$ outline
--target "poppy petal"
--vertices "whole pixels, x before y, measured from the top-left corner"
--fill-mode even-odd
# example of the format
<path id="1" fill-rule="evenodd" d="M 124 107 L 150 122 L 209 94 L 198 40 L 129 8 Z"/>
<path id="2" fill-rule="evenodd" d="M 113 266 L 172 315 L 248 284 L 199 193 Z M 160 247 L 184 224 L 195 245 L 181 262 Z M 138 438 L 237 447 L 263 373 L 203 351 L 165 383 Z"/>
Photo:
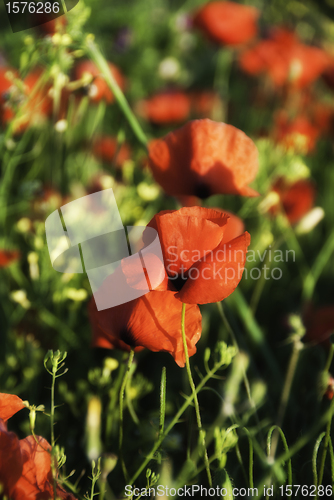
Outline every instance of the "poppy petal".
<path id="1" fill-rule="evenodd" d="M 101 346 L 101 342 L 106 346 L 109 340 L 111 346 L 130 349 L 136 347 L 147 348 L 154 352 L 170 352 L 179 366 L 184 366 L 185 362 L 183 348 L 181 329 L 181 320 L 182 304 L 175 297 L 175 293 L 168 291 L 161 292 L 157 291 L 152 291 L 132 302 L 101 311 L 94 310 L 94 303 L 90 304 L 92 322 L 97 322 L 99 328 L 95 328 L 95 337 L 93 341 L 93 346 Z M 201 315 L 197 305 L 191 305 L 186 307 L 186 329 L 187 343 L 190 357 L 197 351 L 195 345 L 201 336 Z"/>
<path id="2" fill-rule="evenodd" d="M 15 395 L 10 394 L 0 393 L 0 419 L 6 422 L 10 418 L 16 413 L 22 409 L 26 407 L 22 399 Z"/>
<path id="3" fill-rule="evenodd" d="M 187 280 L 180 291 L 176 295 L 182 302 L 190 304 L 202 304 L 216 302 L 223 300 L 233 292 L 239 283 L 241 279 L 246 259 L 247 249 L 250 242 L 250 235 L 246 231 L 244 234 L 227 243 L 222 242 L 213 252 L 194 264 L 189 270 Z"/>
<path id="4" fill-rule="evenodd" d="M 161 212 L 154 217 L 148 226 L 155 228 L 158 232 L 163 253 L 167 273 L 171 278 L 182 272 L 186 272 L 192 266 L 194 262 L 200 259 L 207 253 L 214 249 L 222 240 L 228 219 L 228 215 L 216 210 L 200 207 L 185 207 L 177 211 Z"/>
<path id="5" fill-rule="evenodd" d="M 245 189 L 249 183 L 253 181 L 258 169 L 258 154 L 257 149 L 252 140 L 235 127 L 207 119 L 190 121 L 179 129 L 170 133 L 161 139 L 151 141 L 149 145 L 149 165 L 155 179 L 167 193 L 174 196 L 185 195 L 205 198 L 214 194 L 249 194 L 254 195 L 254 191 L 249 191 Z"/>
<path id="6" fill-rule="evenodd" d="M 0 484 L 3 488 L 3 493 L 11 498 L 12 492 L 14 486 L 21 476 L 23 468 L 22 463 L 20 446 L 18 437 L 12 432 L 8 432 L 4 421 L 0 419 Z"/>
<path id="7" fill-rule="evenodd" d="M 234 2 L 224 1 L 213 1 L 206 4 L 197 11 L 194 18 L 194 25 L 199 28 L 213 41 L 227 45 L 234 46 L 247 42 L 255 36 L 257 32 L 257 28 L 256 21 L 259 16 L 259 12 L 256 8 L 239 4 Z"/>

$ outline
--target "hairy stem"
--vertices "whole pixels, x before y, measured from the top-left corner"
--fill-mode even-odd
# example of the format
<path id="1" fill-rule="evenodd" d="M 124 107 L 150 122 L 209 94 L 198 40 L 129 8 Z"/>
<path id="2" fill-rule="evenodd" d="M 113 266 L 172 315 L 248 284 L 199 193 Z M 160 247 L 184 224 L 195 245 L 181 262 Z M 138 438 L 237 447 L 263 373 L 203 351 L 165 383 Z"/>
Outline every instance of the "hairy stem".
<path id="1" fill-rule="evenodd" d="M 127 367 L 122 383 L 120 390 L 119 399 L 119 450 L 121 463 L 124 476 L 126 481 L 128 479 L 128 473 L 124 462 L 122 446 L 123 444 L 123 407 L 125 390 L 134 356 L 134 349 L 131 349 L 128 360 Z"/>
<path id="2" fill-rule="evenodd" d="M 187 343 L 185 331 L 185 318 L 186 304 L 182 303 L 182 313 L 181 324 L 182 336 L 185 358 L 186 367 L 189 383 L 192 391 L 195 407 L 196 416 L 199 433 L 201 443 L 202 443 L 204 455 L 204 460 L 209 483 L 210 487 L 212 486 L 212 481 L 210 469 L 208 456 L 206 448 L 205 439 L 205 433 L 202 426 L 199 405 L 196 390 L 195 384 L 194 384 L 191 372 Z"/>

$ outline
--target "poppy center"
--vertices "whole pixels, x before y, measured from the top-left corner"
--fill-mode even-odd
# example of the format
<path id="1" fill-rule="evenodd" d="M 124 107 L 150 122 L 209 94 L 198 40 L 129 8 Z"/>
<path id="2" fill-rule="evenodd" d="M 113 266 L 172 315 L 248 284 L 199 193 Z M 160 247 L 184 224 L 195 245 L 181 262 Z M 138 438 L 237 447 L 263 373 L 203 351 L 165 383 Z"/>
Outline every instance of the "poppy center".
<path id="1" fill-rule="evenodd" d="M 131 331 L 126 328 L 123 328 L 120 333 L 120 338 L 124 343 L 128 345 L 132 348 L 136 346 L 135 340 L 133 335 Z"/>
<path id="2" fill-rule="evenodd" d="M 195 185 L 194 194 L 197 197 L 201 199 L 204 199 L 209 197 L 212 193 L 210 188 L 207 184 L 200 182 Z"/>
<path id="3" fill-rule="evenodd" d="M 185 274 L 181 274 L 177 276 L 177 278 L 172 279 L 172 283 L 176 290 L 179 291 L 180 291 L 186 282 L 188 278 L 183 275 Z"/>

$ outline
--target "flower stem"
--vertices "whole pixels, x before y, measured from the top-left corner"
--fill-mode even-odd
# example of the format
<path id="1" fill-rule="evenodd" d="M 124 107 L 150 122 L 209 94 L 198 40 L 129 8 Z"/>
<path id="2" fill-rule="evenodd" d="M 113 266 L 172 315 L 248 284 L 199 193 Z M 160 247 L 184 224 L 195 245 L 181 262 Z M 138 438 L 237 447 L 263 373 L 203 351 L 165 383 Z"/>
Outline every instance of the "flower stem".
<path id="1" fill-rule="evenodd" d="M 119 450 L 121 463 L 124 476 L 126 481 L 129 478 L 127 470 L 124 462 L 122 446 L 123 444 L 123 407 L 125 390 L 131 366 L 133 361 L 134 355 L 134 349 L 131 349 L 128 359 L 127 367 L 122 383 L 120 390 L 119 399 Z"/>
<path id="2" fill-rule="evenodd" d="M 279 438 L 279 433 L 278 428 L 282 427 L 283 422 L 287 406 L 290 395 L 292 385 L 298 361 L 300 352 L 303 347 L 302 343 L 297 336 L 293 342 L 293 348 L 287 372 L 284 385 L 282 392 L 281 398 L 276 425 L 277 427 L 273 434 L 272 443 L 270 454 L 271 459 L 274 460 Z"/>
<path id="3" fill-rule="evenodd" d="M 324 472 L 326 458 L 329 445 L 330 437 L 331 426 L 332 422 L 334 407 L 334 399 L 333 397 L 330 407 L 330 417 L 327 424 L 323 450 L 320 463 L 319 478 L 318 485 L 319 487 L 322 483 Z M 330 368 L 331 363 L 333 359 L 334 350 L 334 346 L 332 343 L 326 364 L 325 371 L 328 372 Z"/>
<path id="4" fill-rule="evenodd" d="M 53 492 L 54 500 L 56 500 L 57 496 L 56 468 L 55 465 L 55 447 L 54 424 L 55 402 L 55 385 L 57 369 L 58 365 L 53 363 L 52 369 L 52 373 L 51 396 L 51 410 L 50 415 L 51 437 L 51 465 L 53 481 Z"/>
<path id="5" fill-rule="evenodd" d="M 98 47 L 92 39 L 87 38 L 85 47 L 87 54 L 97 66 L 103 75 L 107 84 L 113 93 L 116 101 L 121 109 L 129 124 L 134 134 L 138 140 L 145 149 L 146 151 L 148 141 L 146 136 L 137 119 L 131 109 L 123 93 L 114 78 L 110 70 L 107 62 L 100 51 Z"/>
<path id="6" fill-rule="evenodd" d="M 172 429 L 189 406 L 194 398 L 194 394 L 193 393 L 187 397 L 185 401 L 169 424 L 162 434 L 158 439 L 152 448 L 150 452 L 132 477 L 127 484 L 133 485 L 136 480 L 145 468 L 149 462 L 154 456 L 156 452 L 160 447 L 163 441 Z M 203 388 L 208 381 L 224 364 L 224 362 L 220 362 L 205 375 L 197 387 L 195 393 L 198 394 Z"/>
<path id="7" fill-rule="evenodd" d="M 182 306 L 181 327 L 183 344 L 184 350 L 186 367 L 189 383 L 192 391 L 195 407 L 196 416 L 199 433 L 200 439 L 202 443 L 204 454 L 204 460 L 210 487 L 212 486 L 212 480 L 211 476 L 208 456 L 206 448 L 205 439 L 205 433 L 202 426 L 199 405 L 195 385 L 192 377 L 189 359 L 188 349 L 187 344 L 185 330 L 185 318 L 186 304 L 183 303 Z"/>

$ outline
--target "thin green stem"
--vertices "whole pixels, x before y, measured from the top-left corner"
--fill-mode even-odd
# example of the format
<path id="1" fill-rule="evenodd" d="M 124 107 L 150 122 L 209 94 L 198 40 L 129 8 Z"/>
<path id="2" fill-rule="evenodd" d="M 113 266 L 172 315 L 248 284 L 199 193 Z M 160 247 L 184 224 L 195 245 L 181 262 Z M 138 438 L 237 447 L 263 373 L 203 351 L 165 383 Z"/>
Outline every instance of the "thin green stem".
<path id="1" fill-rule="evenodd" d="M 61 0 L 62 6 L 65 13 L 67 13 L 67 8 L 65 2 L 65 0 Z"/>
<path id="2" fill-rule="evenodd" d="M 110 437 L 112 429 L 113 419 L 114 414 L 117 407 L 117 399 L 124 376 L 126 369 L 126 364 L 123 362 L 121 362 L 117 377 L 115 381 L 113 382 L 113 386 L 109 404 L 106 425 L 106 435 L 108 443 L 109 444 Z M 127 353 L 124 353 L 124 362 Z"/>
<path id="3" fill-rule="evenodd" d="M 91 38 L 87 37 L 85 47 L 86 52 L 103 74 L 104 78 L 114 95 L 115 99 L 126 118 L 134 134 L 142 146 L 147 150 L 147 145 L 148 141 L 146 136 L 137 119 L 133 113 L 124 95 L 112 74 L 106 60 L 103 56 L 98 47 Z"/>
<path id="4" fill-rule="evenodd" d="M 194 394 L 189 395 L 174 417 L 161 436 L 160 436 L 143 462 L 136 472 L 129 481 L 127 485 L 132 485 L 145 468 L 149 462 L 154 456 L 156 452 L 160 447 L 163 441 L 175 425 L 194 399 Z M 224 363 L 223 362 L 215 365 L 203 378 L 195 390 L 197 395 L 202 389 L 211 377 L 222 367 Z"/>
<path id="5" fill-rule="evenodd" d="M 185 320 L 186 304 L 182 304 L 181 328 L 182 334 L 182 338 L 184 350 L 186 367 L 189 383 L 192 391 L 195 407 L 196 416 L 199 433 L 200 440 L 202 443 L 204 455 L 204 460 L 206 468 L 209 484 L 211 488 L 212 485 L 212 481 L 209 463 L 208 456 L 206 448 L 205 439 L 205 433 L 202 426 L 199 405 L 196 390 L 195 384 L 194 384 L 191 372 L 187 343 L 185 329 Z"/>
<path id="6" fill-rule="evenodd" d="M 276 475 L 282 464 L 284 464 L 287 460 L 293 456 L 309 443 L 317 434 L 322 427 L 331 420 L 333 415 L 334 409 L 331 404 L 331 406 L 316 423 L 313 427 L 296 441 L 293 445 L 289 447 L 289 450 L 285 451 L 279 456 L 277 458 L 271 467 L 271 471 Z M 265 484 L 267 477 L 263 477 L 259 480 L 257 488 L 261 488 Z"/>
<path id="7" fill-rule="evenodd" d="M 50 415 L 51 437 L 51 465 L 53 481 L 53 492 L 54 500 L 58 499 L 57 498 L 57 485 L 56 478 L 55 455 L 55 447 L 54 424 L 55 402 L 55 386 L 56 376 L 58 365 L 53 363 L 52 369 L 52 373 L 51 396 L 51 410 Z"/>
<path id="8" fill-rule="evenodd" d="M 331 412 L 330 417 L 327 423 L 326 432 L 323 450 L 320 464 L 318 485 L 321 486 L 323 478 L 326 459 L 329 444 L 331 427 L 333 415 L 334 405 L 334 399 L 333 397 L 330 407 Z M 328 357 L 325 370 L 328 371 L 330 367 L 333 358 L 334 350 L 334 345 L 331 343 L 331 348 Z"/>
<path id="9" fill-rule="evenodd" d="M 122 447 L 123 445 L 123 410 L 124 396 L 125 390 L 134 356 L 134 349 L 131 349 L 128 360 L 127 367 L 122 383 L 120 390 L 119 399 L 119 450 L 121 463 L 124 476 L 126 481 L 129 478 L 124 461 Z"/>
<path id="10" fill-rule="evenodd" d="M 253 345 L 262 351 L 264 363 L 265 361 L 269 369 L 277 381 L 280 382 L 282 378 L 281 372 L 277 361 L 267 343 L 266 339 L 262 330 L 258 324 L 252 312 L 239 287 L 237 287 L 231 295 L 226 299 L 228 303 L 233 305 L 237 311 L 243 323 Z"/>
<path id="11" fill-rule="evenodd" d="M 331 364 L 334 356 L 334 346 L 332 343 L 331 346 L 326 362 L 326 364 L 324 369 L 325 373 L 326 373 L 330 371 Z"/>
<path id="12" fill-rule="evenodd" d="M 312 459 L 313 479 L 313 483 L 317 488 L 318 486 L 318 482 L 317 463 L 317 458 L 320 445 L 323 438 L 325 437 L 326 433 L 322 432 L 318 438 L 314 447 Z"/>
<path id="13" fill-rule="evenodd" d="M 162 372 L 161 378 L 160 393 L 160 412 L 159 433 L 159 437 L 160 439 L 163 434 L 164 430 L 165 417 L 166 407 L 166 367 L 163 367 Z"/>
<path id="14" fill-rule="evenodd" d="M 252 488 L 254 487 L 254 450 L 252 438 L 248 430 L 249 429 L 244 428 L 244 432 L 245 431 L 248 438 L 249 446 L 249 487 Z"/>
<path id="15" fill-rule="evenodd" d="M 329 236 L 327 240 L 318 254 L 316 259 L 312 266 L 303 283 L 303 298 L 308 301 L 312 300 L 313 293 L 319 278 L 332 255 L 334 251 L 334 233 L 332 232 Z"/>
<path id="16" fill-rule="evenodd" d="M 239 348 L 237 340 L 233 330 L 230 324 L 227 319 L 221 302 L 217 302 L 217 307 L 220 315 L 228 332 L 230 336 L 234 346 L 239 353 Z M 260 429 L 260 421 L 257 413 L 256 406 L 251 395 L 250 384 L 244 367 L 242 367 L 242 373 L 244 384 L 247 394 L 250 405 L 254 411 L 255 416 L 257 423 Z"/>
<path id="17" fill-rule="evenodd" d="M 270 428 L 270 429 L 268 433 L 267 442 L 267 449 L 268 457 L 272 456 L 271 455 L 271 445 L 272 443 L 271 438 L 272 434 L 276 431 L 281 437 L 285 451 L 289 453 L 289 449 L 286 438 L 281 428 L 275 425 Z M 292 465 L 291 458 L 288 459 L 287 472 L 287 484 L 292 484 Z"/>
<path id="18" fill-rule="evenodd" d="M 292 384 L 294 377 L 299 357 L 300 351 L 304 347 L 298 336 L 293 343 L 293 348 L 287 372 L 281 396 L 280 406 L 279 406 L 277 419 L 276 424 L 278 428 L 282 427 L 283 422 L 286 410 L 290 395 Z M 271 448 L 270 452 L 270 456 L 272 460 L 274 460 L 277 448 L 279 435 L 279 431 L 276 429 L 273 435 Z"/>

